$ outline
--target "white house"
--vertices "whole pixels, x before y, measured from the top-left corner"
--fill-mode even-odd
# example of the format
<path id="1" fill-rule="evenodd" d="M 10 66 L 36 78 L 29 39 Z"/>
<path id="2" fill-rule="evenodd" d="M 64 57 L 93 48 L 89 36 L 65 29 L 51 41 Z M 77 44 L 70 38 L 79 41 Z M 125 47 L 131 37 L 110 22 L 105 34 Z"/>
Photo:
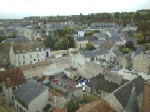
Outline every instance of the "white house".
<path id="1" fill-rule="evenodd" d="M 86 62 L 93 62 L 91 61 L 99 62 L 103 60 L 107 61 L 111 60 L 109 58 L 109 53 L 106 49 L 102 48 L 101 49 L 92 51 L 87 51 L 79 53 L 75 55 L 73 55 L 71 60 L 73 65 L 78 68 L 78 66 L 83 65 L 85 65 Z"/>
<path id="2" fill-rule="evenodd" d="M 85 31 L 78 31 L 78 37 L 84 37 Z"/>
<path id="3" fill-rule="evenodd" d="M 14 66 L 18 66 L 31 64 L 35 64 L 37 62 L 41 61 L 45 61 L 46 57 L 46 52 L 43 45 L 39 43 L 32 44 L 28 43 L 24 43 L 22 44 L 12 44 L 11 46 L 9 56 L 10 54 L 10 64 Z"/>
<path id="4" fill-rule="evenodd" d="M 48 88 L 40 84 L 34 80 L 28 80 L 27 83 L 26 83 L 17 89 L 14 93 L 15 98 L 14 99 L 15 105 L 15 109 L 20 112 L 43 112 L 44 106 L 45 108 L 48 103 L 49 95 Z"/>

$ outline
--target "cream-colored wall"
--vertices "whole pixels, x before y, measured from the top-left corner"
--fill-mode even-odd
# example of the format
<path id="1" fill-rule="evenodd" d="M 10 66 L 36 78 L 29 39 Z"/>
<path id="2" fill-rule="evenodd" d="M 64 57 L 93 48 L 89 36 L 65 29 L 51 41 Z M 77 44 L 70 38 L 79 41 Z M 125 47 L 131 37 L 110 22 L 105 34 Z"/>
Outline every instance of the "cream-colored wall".
<path id="1" fill-rule="evenodd" d="M 123 108 L 119 102 L 114 95 L 115 94 L 109 94 L 109 96 L 105 97 L 104 100 L 113 108 L 118 112 L 122 112 Z"/>
<path id="2" fill-rule="evenodd" d="M 77 48 L 85 48 L 87 43 L 89 42 L 87 41 L 77 41 Z M 82 37 L 81 36 L 81 38 L 82 38 Z"/>
<path id="3" fill-rule="evenodd" d="M 41 50 L 43 51 L 33 51 L 22 54 L 15 54 L 15 66 L 25 65 L 32 64 L 30 63 L 31 61 L 33 65 L 34 64 L 39 61 L 45 61 L 46 57 L 45 55 L 45 51 Z M 25 64 L 23 64 L 23 61 L 25 61 Z M 32 55 L 32 57 L 29 56 Z M 25 56 L 25 58 L 22 57 Z M 34 60 L 35 58 L 35 62 Z M 38 55 L 40 56 L 37 56 Z"/>
<path id="4" fill-rule="evenodd" d="M 9 53 L 10 63 L 11 65 L 15 65 L 15 55 L 12 47 L 11 45 Z"/>
<path id="5" fill-rule="evenodd" d="M 16 100 L 14 100 L 15 106 L 16 111 L 17 109 L 17 105 L 19 109 L 20 108 L 22 108 L 20 109 L 26 112 L 43 112 L 43 108 L 48 104 L 49 94 L 48 89 L 45 90 L 45 91 L 38 96 L 28 104 L 28 109 L 25 107 L 20 103 Z"/>
<path id="6" fill-rule="evenodd" d="M 136 56 L 133 60 L 133 67 L 134 71 L 139 72 L 150 73 L 150 60 L 146 55 L 142 53 L 142 54 Z"/>
<path id="7" fill-rule="evenodd" d="M 2 84 L 2 91 L 5 96 L 6 103 L 8 104 L 12 104 L 13 102 L 13 98 L 12 100 L 13 94 L 12 87 L 10 87 L 6 88 L 4 81 Z"/>
<path id="8" fill-rule="evenodd" d="M 81 67 L 78 65 L 85 65 L 85 61 L 86 61 L 84 57 L 79 53 L 77 54 L 72 56 L 71 61 L 73 66 L 77 68 Z"/>
<path id="9" fill-rule="evenodd" d="M 61 108 L 64 108 L 70 99 L 68 97 L 68 99 L 62 96 L 61 97 L 57 96 L 54 96 L 54 106 Z"/>
<path id="10" fill-rule="evenodd" d="M 43 112 L 43 108 L 48 104 L 49 94 L 48 89 L 46 89 L 46 90 L 33 100 L 31 102 L 28 107 L 29 110 L 27 111 L 32 112 L 38 112 L 36 111 L 40 112 Z"/>

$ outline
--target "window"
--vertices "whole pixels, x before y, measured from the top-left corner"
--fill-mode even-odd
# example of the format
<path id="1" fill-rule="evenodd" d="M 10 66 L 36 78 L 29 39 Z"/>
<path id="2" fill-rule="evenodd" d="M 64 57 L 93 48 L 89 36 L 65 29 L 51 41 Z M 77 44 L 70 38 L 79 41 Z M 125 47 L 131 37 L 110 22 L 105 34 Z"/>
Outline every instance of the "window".
<path id="1" fill-rule="evenodd" d="M 23 61 L 23 64 L 25 64 L 25 61 Z"/>
<path id="2" fill-rule="evenodd" d="M 36 61 L 36 59 L 33 60 Z"/>
<path id="3" fill-rule="evenodd" d="M 12 87 L 12 90 L 16 90 L 16 87 Z"/>
<path id="4" fill-rule="evenodd" d="M 40 59 L 37 60 L 40 61 Z"/>
<path id="5" fill-rule="evenodd" d="M 23 59 L 25 59 L 25 55 L 23 55 Z"/>
<path id="6" fill-rule="evenodd" d="M 30 61 L 30 64 L 32 64 L 32 61 Z"/>
<path id="7" fill-rule="evenodd" d="M 32 55 L 30 55 L 30 58 L 32 58 Z"/>
<path id="8" fill-rule="evenodd" d="M 14 97 L 12 97 L 12 100 L 14 100 Z"/>

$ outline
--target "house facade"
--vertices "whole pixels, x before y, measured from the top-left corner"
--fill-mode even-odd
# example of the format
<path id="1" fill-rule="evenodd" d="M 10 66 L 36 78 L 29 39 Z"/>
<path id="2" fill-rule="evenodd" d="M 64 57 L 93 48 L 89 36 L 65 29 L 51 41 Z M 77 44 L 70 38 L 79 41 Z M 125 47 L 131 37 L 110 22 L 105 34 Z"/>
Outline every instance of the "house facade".
<path id="1" fill-rule="evenodd" d="M 43 112 L 44 106 L 45 108 L 48 103 L 49 95 L 48 88 L 42 85 L 41 85 L 37 82 L 33 80 L 28 80 L 27 83 L 26 83 L 17 89 L 14 93 L 15 98 L 14 99 L 15 105 L 15 109 L 20 112 Z"/>
<path id="2" fill-rule="evenodd" d="M 142 53 L 138 55 L 133 59 L 133 67 L 134 71 L 139 72 L 143 72 L 149 74 L 150 72 L 150 58 L 148 57 L 147 56 L 145 53 Z"/>
<path id="3" fill-rule="evenodd" d="M 0 45 L 0 66 L 10 65 L 10 59 L 9 56 L 10 58 L 9 54 L 11 44 L 10 46 L 10 44 L 2 43 Z"/>
<path id="4" fill-rule="evenodd" d="M 13 93 L 18 87 L 26 82 L 25 76 L 24 76 L 22 71 L 20 69 L 16 68 L 14 69 L 13 69 L 5 71 L 0 71 L 0 85 L 1 91 L 3 94 L 5 98 L 7 104 L 12 104 L 14 103 L 13 98 L 14 100 L 14 95 Z"/>
<path id="5" fill-rule="evenodd" d="M 109 52 L 107 50 L 102 48 L 102 49 L 91 51 L 87 51 L 79 53 L 75 55 L 73 55 L 71 60 L 73 65 L 77 67 L 78 69 L 78 66 L 83 65 L 85 65 L 86 62 L 92 62 L 92 61 L 96 62 L 109 61 L 110 60 L 109 57 L 110 59 Z"/>
<path id="6" fill-rule="evenodd" d="M 119 68 L 128 69 L 132 67 L 132 64 L 131 60 L 132 62 L 130 55 L 122 55 L 120 56 L 119 57 Z"/>

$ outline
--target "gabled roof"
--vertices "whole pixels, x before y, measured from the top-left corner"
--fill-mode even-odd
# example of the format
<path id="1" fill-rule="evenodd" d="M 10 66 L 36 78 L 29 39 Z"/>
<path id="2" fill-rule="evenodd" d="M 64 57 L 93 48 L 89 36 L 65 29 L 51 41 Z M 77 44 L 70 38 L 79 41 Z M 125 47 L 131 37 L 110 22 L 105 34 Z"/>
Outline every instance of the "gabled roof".
<path id="1" fill-rule="evenodd" d="M 106 101 L 101 100 L 98 100 L 94 101 L 79 108 L 80 109 L 75 112 L 116 112 L 113 108 L 109 106 L 110 105 L 105 102 Z"/>
<path id="2" fill-rule="evenodd" d="M 115 37 L 120 38 L 118 37 L 123 37 L 123 34 L 121 32 L 117 31 L 112 31 L 110 32 L 109 32 L 111 37 L 114 38 Z"/>
<path id="3" fill-rule="evenodd" d="M 93 37 L 78 37 L 76 38 L 78 42 L 79 41 L 98 41 L 98 38 L 95 36 L 91 36 Z"/>
<path id="4" fill-rule="evenodd" d="M 95 33 L 94 35 L 98 37 L 107 37 L 107 35 L 105 33 L 101 32 L 99 33 Z"/>
<path id="5" fill-rule="evenodd" d="M 88 41 L 87 37 L 77 37 L 77 39 L 76 37 L 77 41 Z"/>
<path id="6" fill-rule="evenodd" d="M 133 80 L 132 80 L 126 84 L 121 88 L 114 92 L 114 95 L 121 105 L 125 108 L 126 107 L 129 100 L 130 96 L 132 92 L 133 87 L 135 87 L 135 91 L 137 96 L 141 95 L 139 94 L 143 92 L 144 83 L 144 79 L 140 76 L 136 76 L 138 77 L 136 78 Z"/>
<path id="7" fill-rule="evenodd" d="M 6 82 L 5 83 L 6 87 L 11 87 L 21 85 L 26 82 L 26 81 L 25 77 L 22 71 L 20 70 L 22 69 L 16 68 L 15 69 L 11 69 L 6 71 L 0 71 L 0 81 Z"/>
<path id="8" fill-rule="evenodd" d="M 107 23 L 103 22 L 101 23 L 92 23 L 90 26 L 90 28 L 95 29 L 102 28 L 105 27 L 103 28 L 107 27 L 105 28 L 110 27 L 114 27 L 119 26 L 115 23 Z"/>
<path id="9" fill-rule="evenodd" d="M 19 44 L 16 43 L 14 44 L 13 45 L 13 49 L 16 54 L 21 53 L 32 52 L 37 51 L 41 51 L 43 49 L 44 51 L 44 45 L 41 43 L 19 43 L 21 44 L 17 43 Z"/>
<path id="10" fill-rule="evenodd" d="M 42 93 L 47 90 L 48 92 L 48 88 L 40 84 L 34 80 L 28 80 L 25 84 L 19 87 L 14 93 L 15 96 L 17 100 L 21 101 L 23 104 L 28 105 L 28 104 Z"/>
<path id="11" fill-rule="evenodd" d="M 16 37 L 14 38 L 9 38 L 3 41 L 5 43 L 14 43 L 12 42 L 17 43 L 26 43 L 30 41 L 26 38 L 24 37 Z"/>
<path id="12" fill-rule="evenodd" d="M 92 86 L 93 86 L 98 90 L 104 90 L 102 91 L 110 93 L 117 89 L 119 86 L 117 83 L 111 82 L 107 80 L 106 81 L 104 77 L 106 76 L 102 75 L 99 75 L 95 76 L 96 77 L 90 79 L 89 85 Z"/>
<path id="13" fill-rule="evenodd" d="M 90 58 L 95 57 L 99 55 L 106 54 L 108 54 L 108 51 L 106 49 L 102 48 L 101 49 L 92 51 L 87 51 L 81 52 L 81 56 L 82 55 L 86 58 Z"/>

